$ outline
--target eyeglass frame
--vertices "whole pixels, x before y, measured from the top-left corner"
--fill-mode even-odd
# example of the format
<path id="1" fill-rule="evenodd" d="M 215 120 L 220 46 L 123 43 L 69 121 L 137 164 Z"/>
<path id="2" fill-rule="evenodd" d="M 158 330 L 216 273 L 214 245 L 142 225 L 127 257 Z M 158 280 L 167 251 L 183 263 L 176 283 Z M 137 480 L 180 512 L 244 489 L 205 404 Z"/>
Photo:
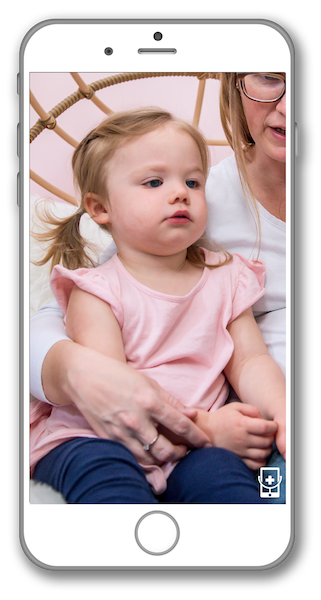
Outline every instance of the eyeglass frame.
<path id="1" fill-rule="evenodd" d="M 279 101 L 284 95 L 286 91 L 286 82 L 284 77 L 284 89 L 282 93 L 276 98 L 272 100 L 264 100 L 251 97 L 246 90 L 244 85 L 243 82 L 244 77 L 249 74 L 252 74 L 252 72 L 246 72 L 244 73 L 236 73 L 237 80 L 236 82 L 236 86 L 239 91 L 242 90 L 245 96 L 251 100 L 256 102 L 265 103 L 271 103 Z M 276 75 L 278 79 L 283 79 L 283 77 L 278 73 L 269 73 L 263 72 L 262 75 Z"/>

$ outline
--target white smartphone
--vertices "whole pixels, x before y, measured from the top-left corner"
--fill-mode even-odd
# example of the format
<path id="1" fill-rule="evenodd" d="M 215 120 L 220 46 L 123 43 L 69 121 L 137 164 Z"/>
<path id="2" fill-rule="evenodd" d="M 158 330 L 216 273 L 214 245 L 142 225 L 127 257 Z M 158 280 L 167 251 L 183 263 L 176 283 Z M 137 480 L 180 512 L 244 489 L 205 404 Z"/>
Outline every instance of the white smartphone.
<path id="1" fill-rule="evenodd" d="M 261 569 L 277 565 L 287 557 L 292 547 L 294 535 L 293 458 L 293 354 L 292 337 L 293 315 L 293 214 L 295 139 L 294 96 L 294 50 L 290 38 L 282 28 L 270 21 L 246 20 L 138 20 L 55 20 L 42 22 L 28 32 L 21 45 L 18 90 L 20 97 L 18 202 L 20 209 L 21 239 L 21 514 L 20 528 L 22 548 L 33 563 L 48 569 Z M 234 155 L 221 126 L 219 107 L 220 73 L 237 73 L 241 83 L 247 75 L 258 75 L 269 83 L 274 75 L 284 94 L 286 80 L 286 229 L 283 219 L 273 216 L 275 223 L 281 223 L 286 233 L 286 277 L 284 283 L 286 294 L 286 413 L 287 429 L 286 478 L 282 477 L 278 465 L 264 466 L 256 475 L 255 484 L 262 503 L 211 503 L 105 504 L 68 503 L 52 490 L 30 480 L 29 447 L 30 382 L 29 319 L 43 305 L 51 301 L 48 268 L 33 265 L 42 252 L 29 231 L 38 222 L 33 209 L 41 199 L 51 197 L 57 216 L 65 216 L 74 211 L 78 201 L 73 186 L 71 158 L 75 145 L 92 129 L 110 114 L 147 106 L 159 106 L 200 128 L 209 146 L 211 167 Z M 275 98 L 244 89 L 254 102 L 272 102 Z M 285 133 L 276 121 L 274 134 L 281 138 Z M 109 241 L 103 234 L 99 240 L 101 252 Z M 89 228 L 89 237 L 98 233 Z M 285 502 L 275 502 L 283 494 Z"/>

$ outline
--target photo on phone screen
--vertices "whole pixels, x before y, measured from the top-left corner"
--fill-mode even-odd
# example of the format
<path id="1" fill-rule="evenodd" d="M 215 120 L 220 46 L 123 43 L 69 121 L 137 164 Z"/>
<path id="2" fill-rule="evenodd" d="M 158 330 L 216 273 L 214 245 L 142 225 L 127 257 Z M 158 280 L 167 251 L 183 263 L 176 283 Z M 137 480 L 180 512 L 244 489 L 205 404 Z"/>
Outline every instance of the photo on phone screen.
<path id="1" fill-rule="evenodd" d="M 245 70 L 213 72 L 183 71 L 30 71 L 24 85 L 30 96 L 29 123 L 29 197 L 23 201 L 29 224 L 30 413 L 24 424 L 30 428 L 28 457 L 24 456 L 24 477 L 28 487 L 25 523 L 37 522 L 34 547 L 42 546 L 41 523 L 54 514 L 52 529 L 67 523 L 72 534 L 63 558 L 56 558 L 57 540 L 40 552 L 40 560 L 49 565 L 140 566 L 161 566 L 228 565 L 227 547 L 220 558 L 185 560 L 188 544 L 180 557 L 185 531 L 184 519 L 189 521 L 189 535 L 205 537 L 206 523 L 222 520 L 217 529 L 238 526 L 238 538 L 249 529 L 248 538 L 263 546 L 252 520 L 285 528 L 273 551 L 271 539 L 260 552 L 259 564 L 268 564 L 283 554 L 289 536 L 291 497 L 290 445 L 291 413 L 291 349 L 291 167 L 289 101 L 291 71 L 271 60 L 272 71 Z M 118 529 L 127 508 L 133 511 L 131 540 L 127 558 L 100 558 L 77 555 L 77 519 L 71 505 L 77 505 L 87 522 L 98 523 L 104 514 L 121 550 L 124 540 Z M 256 566 L 253 547 L 245 561 L 233 555 L 230 564 Z M 163 44 L 163 30 L 154 28 L 153 44 Z M 203 533 L 198 532 L 192 514 L 201 519 Z M 114 47 L 106 44 L 105 55 L 112 58 Z M 30 554 L 38 555 L 29 539 Z"/>

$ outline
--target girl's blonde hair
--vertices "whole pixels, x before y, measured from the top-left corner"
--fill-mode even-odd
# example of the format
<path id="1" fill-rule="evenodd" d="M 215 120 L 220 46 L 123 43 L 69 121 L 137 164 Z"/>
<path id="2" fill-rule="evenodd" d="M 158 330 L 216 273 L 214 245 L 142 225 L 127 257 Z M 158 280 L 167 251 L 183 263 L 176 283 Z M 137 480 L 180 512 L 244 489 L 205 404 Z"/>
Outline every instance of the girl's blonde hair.
<path id="1" fill-rule="evenodd" d="M 75 184 L 79 190 L 81 199 L 79 209 L 70 217 L 63 219 L 54 218 L 47 210 L 42 220 L 54 227 L 45 232 L 35 234 L 38 240 L 50 242 L 49 248 L 43 259 L 37 263 L 42 265 L 51 260 L 51 268 L 60 263 L 71 270 L 82 267 L 94 266 L 94 262 L 87 251 L 87 244 L 80 234 L 80 220 L 85 211 L 85 201 L 87 194 L 92 193 L 108 200 L 108 163 L 118 149 L 127 142 L 153 131 L 167 123 L 171 123 L 181 130 L 191 135 L 199 149 L 205 178 L 207 177 L 209 165 L 207 146 L 201 133 L 190 123 L 174 118 L 172 114 L 161 109 L 153 108 L 145 108 L 137 110 L 121 112 L 114 114 L 106 119 L 97 127 L 90 132 L 75 149 L 72 159 L 72 165 Z M 200 266 L 206 266 L 204 254 L 200 246 L 210 247 L 204 235 L 187 249 L 187 258 L 192 262 Z M 223 250 L 227 262 L 231 258 L 229 254 Z M 107 224 L 101 224 L 101 228 L 109 230 Z"/>
<path id="2" fill-rule="evenodd" d="M 249 159 L 248 151 L 255 143 L 250 133 L 244 112 L 240 92 L 236 85 L 237 81 L 237 73 L 220 73 L 220 113 L 223 129 L 227 140 L 234 152 L 244 195 L 249 207 L 255 222 L 258 236 L 258 246 L 260 250 L 261 232 L 260 218 L 256 199 L 249 182 L 246 169 L 246 164 Z"/>

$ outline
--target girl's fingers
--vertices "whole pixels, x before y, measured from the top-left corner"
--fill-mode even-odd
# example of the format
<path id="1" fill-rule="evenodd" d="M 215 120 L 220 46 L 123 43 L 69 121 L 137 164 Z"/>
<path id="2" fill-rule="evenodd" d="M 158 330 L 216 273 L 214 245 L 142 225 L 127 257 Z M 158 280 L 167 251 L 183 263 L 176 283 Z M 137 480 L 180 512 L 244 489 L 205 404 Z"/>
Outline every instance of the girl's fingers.
<path id="1" fill-rule="evenodd" d="M 260 436 L 252 434 L 248 436 L 247 444 L 247 448 L 267 449 L 268 448 L 272 447 L 275 437 L 273 436 Z"/>
<path id="2" fill-rule="evenodd" d="M 246 428 L 249 434 L 260 436 L 268 436 L 275 435 L 277 431 L 278 427 L 276 422 L 263 419 L 248 418 L 246 424 Z"/>

